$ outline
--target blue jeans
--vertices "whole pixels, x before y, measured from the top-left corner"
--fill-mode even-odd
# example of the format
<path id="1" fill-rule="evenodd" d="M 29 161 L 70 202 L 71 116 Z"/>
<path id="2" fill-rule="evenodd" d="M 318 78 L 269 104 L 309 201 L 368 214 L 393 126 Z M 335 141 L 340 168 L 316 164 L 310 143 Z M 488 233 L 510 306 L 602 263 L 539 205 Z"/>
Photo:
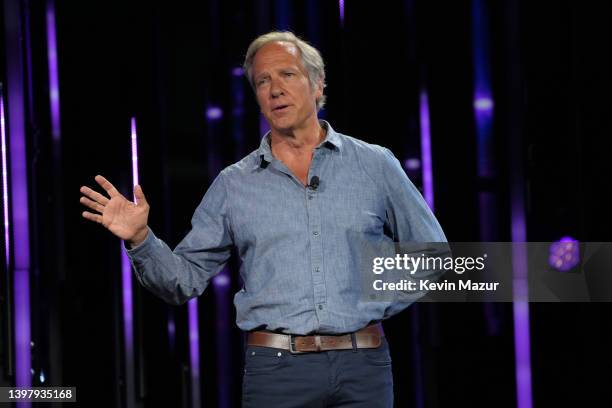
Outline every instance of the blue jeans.
<path id="1" fill-rule="evenodd" d="M 264 347 L 248 346 L 246 351 L 242 393 L 243 408 L 338 407 L 389 408 L 393 407 L 393 384 L 391 360 L 387 343 L 384 337 L 381 346 L 376 349 L 338 350 L 313 353 L 293 354 L 286 350 Z"/>

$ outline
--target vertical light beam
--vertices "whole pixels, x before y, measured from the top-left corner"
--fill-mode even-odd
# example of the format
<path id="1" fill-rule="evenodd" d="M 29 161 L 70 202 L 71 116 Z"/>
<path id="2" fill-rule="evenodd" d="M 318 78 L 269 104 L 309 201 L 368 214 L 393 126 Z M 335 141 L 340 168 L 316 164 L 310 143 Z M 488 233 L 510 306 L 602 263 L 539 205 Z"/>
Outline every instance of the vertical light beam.
<path id="1" fill-rule="evenodd" d="M 46 6 L 47 40 L 48 65 L 49 75 L 49 91 L 50 99 L 51 121 L 51 129 L 54 142 L 59 141 L 60 135 L 60 102 L 58 69 L 57 52 L 55 13 L 54 0 L 48 0 Z"/>
<path id="2" fill-rule="evenodd" d="M 482 186 L 478 192 L 479 212 L 479 222 L 480 240 L 485 241 L 497 241 L 497 202 L 495 193 L 488 186 L 495 184 L 491 182 L 495 176 L 493 144 L 493 122 L 494 106 L 491 82 L 489 27 L 489 21 L 486 6 L 481 0 L 473 0 L 472 5 L 472 55 L 474 75 L 473 104 L 476 135 L 477 157 L 477 172 Z M 487 331 L 489 335 L 499 334 L 500 324 L 497 316 L 495 303 L 485 302 L 483 306 Z"/>
<path id="3" fill-rule="evenodd" d="M 132 268 L 127 254 L 122 249 L 122 295 L 123 317 L 124 341 L 126 406 L 131 407 L 135 402 L 135 377 L 134 356 L 133 305 Z M 136 120 L 133 116 L 131 119 L 131 151 L 132 173 L 132 187 L 136 186 L 139 182 L 138 165 L 137 138 Z M 134 203 L 136 200 L 135 195 L 133 197 Z"/>
<path id="4" fill-rule="evenodd" d="M 189 336 L 189 345 L 191 369 L 191 385 L 192 407 L 196 408 L 201 406 L 200 387 L 200 364 L 199 341 L 198 303 L 198 298 L 193 298 L 188 303 L 188 314 Z"/>
<path id="5" fill-rule="evenodd" d="M 9 214 L 8 187 L 7 143 L 6 138 L 5 118 L 4 101 L 3 86 L 0 82 L 0 125 L 1 147 L 2 173 L 2 195 L 3 217 L 4 233 L 6 270 L 9 271 L 10 263 L 10 255 Z"/>
<path id="6" fill-rule="evenodd" d="M 31 264 L 30 257 L 28 179 L 28 168 L 30 164 L 27 154 L 26 115 L 26 106 L 24 72 L 26 72 L 24 65 L 22 14 L 21 2 L 10 1 L 4 3 L 5 43 L 5 57 L 11 63 L 6 65 L 7 102 L 8 144 L 10 163 L 10 198 L 13 257 L 13 270 L 15 338 L 15 364 L 16 370 L 15 385 L 19 387 L 29 387 L 32 383 L 30 297 L 29 277 Z M 32 405 L 25 402 L 24 407 Z"/>
<path id="7" fill-rule="evenodd" d="M 428 97 L 426 90 L 424 88 L 420 94 L 420 124 L 421 146 L 422 172 L 422 180 L 424 197 L 431 210 L 434 211 L 434 199 L 433 176 L 431 149 L 431 142 L 430 119 Z"/>
<path id="8" fill-rule="evenodd" d="M 530 323 L 528 297 L 528 270 L 527 259 L 526 226 L 522 195 L 517 196 L 513 196 L 512 209 L 511 207 L 513 252 L 512 256 L 513 268 L 513 302 L 515 357 L 515 369 L 517 404 L 517 408 L 532 408 L 532 392 L 530 346 Z"/>
<path id="9" fill-rule="evenodd" d="M 136 121 L 135 117 L 131 117 L 131 148 L 132 170 L 133 186 L 139 185 L 138 162 L 137 139 Z M 134 203 L 135 201 L 135 195 L 134 197 Z"/>
<path id="10" fill-rule="evenodd" d="M 511 236 L 513 243 L 512 265 L 513 269 L 513 301 L 516 395 L 518 408 L 532 408 L 532 392 L 530 354 L 530 344 L 527 248 L 525 243 L 527 238 L 524 202 L 522 170 L 519 150 L 520 142 L 513 140 L 510 153 L 513 164 L 517 164 L 517 168 L 513 170 L 511 184 Z M 492 145 L 492 131 L 494 104 L 492 95 L 489 62 L 489 31 L 486 4 L 485 0 L 472 0 L 472 31 L 474 63 L 474 107 L 478 138 L 478 175 L 483 178 L 490 178 L 494 176 Z M 491 192 L 480 192 L 481 214 L 481 236 L 486 240 L 491 239 L 493 234 L 495 200 Z"/>

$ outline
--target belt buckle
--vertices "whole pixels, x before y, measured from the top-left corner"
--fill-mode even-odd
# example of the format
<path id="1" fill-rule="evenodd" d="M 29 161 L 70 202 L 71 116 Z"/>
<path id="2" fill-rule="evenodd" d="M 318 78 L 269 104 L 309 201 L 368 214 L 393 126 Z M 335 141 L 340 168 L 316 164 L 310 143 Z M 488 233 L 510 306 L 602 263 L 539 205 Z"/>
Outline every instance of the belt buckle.
<path id="1" fill-rule="evenodd" d="M 295 335 L 290 335 L 289 348 L 290 353 L 295 354 L 300 354 L 304 353 L 303 351 L 299 351 L 295 350 Z"/>

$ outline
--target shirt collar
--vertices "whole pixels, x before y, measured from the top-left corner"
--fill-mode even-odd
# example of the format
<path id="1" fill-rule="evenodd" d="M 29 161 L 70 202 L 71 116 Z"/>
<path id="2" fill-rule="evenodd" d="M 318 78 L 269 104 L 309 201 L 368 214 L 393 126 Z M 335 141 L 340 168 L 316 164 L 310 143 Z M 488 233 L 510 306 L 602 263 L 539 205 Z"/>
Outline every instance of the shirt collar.
<path id="1" fill-rule="evenodd" d="M 261 140 L 257 153 L 257 157 L 261 159 L 256 162 L 257 167 L 263 167 L 274 160 L 272 153 L 270 143 L 270 131 L 268 131 Z M 327 132 L 326 137 L 316 148 L 324 146 L 334 149 L 341 150 L 342 145 L 342 141 L 338 133 L 334 131 L 331 125 L 326 120 L 320 120 L 321 125 Z"/>

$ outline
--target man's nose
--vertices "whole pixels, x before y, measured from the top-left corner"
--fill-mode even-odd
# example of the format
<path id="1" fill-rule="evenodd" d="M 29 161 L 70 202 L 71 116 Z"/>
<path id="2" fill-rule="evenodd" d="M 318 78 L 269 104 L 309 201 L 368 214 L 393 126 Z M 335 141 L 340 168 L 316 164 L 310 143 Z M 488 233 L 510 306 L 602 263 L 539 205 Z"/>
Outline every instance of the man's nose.
<path id="1" fill-rule="evenodd" d="M 284 92 L 277 80 L 272 80 L 271 82 L 270 93 L 271 91 L 271 96 L 275 98 L 282 95 Z"/>

